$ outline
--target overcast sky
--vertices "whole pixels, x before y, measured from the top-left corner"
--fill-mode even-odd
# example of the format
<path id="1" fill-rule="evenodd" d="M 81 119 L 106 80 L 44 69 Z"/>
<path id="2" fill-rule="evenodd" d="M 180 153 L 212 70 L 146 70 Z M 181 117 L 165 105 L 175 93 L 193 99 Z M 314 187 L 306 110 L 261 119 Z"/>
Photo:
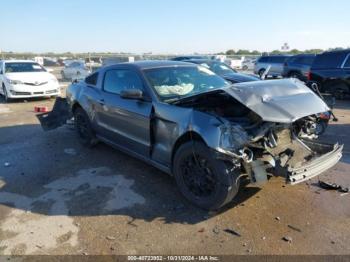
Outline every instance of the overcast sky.
<path id="1" fill-rule="evenodd" d="M 304 49 L 317 48 L 350 47 L 350 31 L 349 22 L 350 0 L 286 0 L 282 1 L 274 0 L 130 0 L 100 0 L 96 1 L 78 0 L 12 0 L 10 1 L 1 1 L 0 24 L 0 50 L 8 51 L 35 52 L 121 52 L 186 53 L 198 52 L 203 53 L 225 51 L 229 49 L 256 49 L 260 51 L 269 51 L 280 48 L 286 41 L 291 48 Z"/>

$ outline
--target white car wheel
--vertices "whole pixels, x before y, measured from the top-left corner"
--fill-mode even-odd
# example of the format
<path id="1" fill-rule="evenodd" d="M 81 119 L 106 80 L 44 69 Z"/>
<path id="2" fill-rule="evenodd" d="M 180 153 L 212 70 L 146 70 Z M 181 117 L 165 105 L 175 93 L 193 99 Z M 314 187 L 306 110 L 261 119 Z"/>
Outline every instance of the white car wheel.
<path id="1" fill-rule="evenodd" d="M 8 96 L 7 91 L 4 85 L 3 84 L 3 88 L 2 91 L 3 89 L 3 94 L 5 101 L 5 102 L 9 102 L 10 100 L 10 98 Z"/>

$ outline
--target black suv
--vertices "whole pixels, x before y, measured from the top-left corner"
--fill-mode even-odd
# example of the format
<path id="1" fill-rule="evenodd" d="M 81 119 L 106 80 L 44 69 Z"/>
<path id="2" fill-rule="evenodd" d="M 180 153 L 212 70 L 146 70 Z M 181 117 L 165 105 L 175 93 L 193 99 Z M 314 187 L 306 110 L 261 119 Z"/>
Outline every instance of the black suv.
<path id="1" fill-rule="evenodd" d="M 321 92 L 328 92 L 332 94 L 337 98 L 340 99 L 344 98 L 345 95 L 350 93 L 350 49 L 345 50 L 325 52 L 321 54 L 317 55 L 311 67 L 308 77 L 309 83 L 317 83 L 319 88 Z"/>
<path id="2" fill-rule="evenodd" d="M 314 54 L 300 54 L 298 55 L 292 56 L 286 59 L 285 63 L 283 68 L 282 75 L 284 78 L 289 77 L 296 78 L 303 81 L 307 81 L 308 74 L 310 70 L 312 64 L 314 60 L 316 55 Z"/>

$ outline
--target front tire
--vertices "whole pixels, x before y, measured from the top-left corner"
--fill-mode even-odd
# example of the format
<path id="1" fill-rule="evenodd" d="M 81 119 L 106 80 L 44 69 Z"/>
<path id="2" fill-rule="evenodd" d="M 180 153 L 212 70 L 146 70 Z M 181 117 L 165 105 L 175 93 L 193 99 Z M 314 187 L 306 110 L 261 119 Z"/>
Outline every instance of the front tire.
<path id="1" fill-rule="evenodd" d="M 78 107 L 74 112 L 74 118 L 75 128 L 77 132 L 80 142 L 85 146 L 90 147 L 94 146 L 97 142 L 97 138 L 96 138 L 94 130 L 92 128 L 90 120 L 88 116 L 84 110 L 82 108 Z"/>
<path id="2" fill-rule="evenodd" d="M 232 172 L 227 163 L 224 162 L 215 158 L 210 150 L 203 142 L 191 141 L 184 144 L 178 149 L 175 155 L 173 165 L 173 172 L 178 186 L 182 194 L 192 203 L 204 209 L 211 210 L 215 210 L 220 208 L 231 201 L 237 195 L 239 188 L 239 172 Z"/>
<path id="3" fill-rule="evenodd" d="M 7 103 L 11 101 L 11 100 L 8 96 L 8 95 L 5 85 L 3 84 L 2 86 L 3 90 L 3 94 L 5 102 Z"/>

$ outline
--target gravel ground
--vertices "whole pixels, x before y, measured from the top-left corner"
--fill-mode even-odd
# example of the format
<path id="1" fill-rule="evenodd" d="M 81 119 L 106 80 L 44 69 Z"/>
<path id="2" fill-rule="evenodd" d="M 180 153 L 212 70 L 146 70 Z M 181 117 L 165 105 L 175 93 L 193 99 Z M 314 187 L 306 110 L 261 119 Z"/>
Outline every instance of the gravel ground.
<path id="1" fill-rule="evenodd" d="M 319 189 L 316 179 L 294 186 L 285 185 L 282 178 L 273 178 L 262 188 L 248 186 L 243 188 L 233 203 L 219 212 L 206 212 L 186 202 L 177 189 L 173 179 L 160 171 L 103 144 L 91 149 L 84 148 L 78 143 L 73 129 L 67 126 L 48 132 L 42 130 L 35 116 L 34 106 L 41 105 L 52 107 L 54 99 L 31 99 L 25 101 L 21 100 L 6 104 L 0 99 L 0 254 L 207 254 L 350 254 L 350 194 L 346 195 L 336 192 Z M 323 139 L 330 141 L 338 141 L 345 144 L 345 153 L 340 163 L 321 177 L 350 187 L 349 169 L 350 165 L 350 101 L 340 101 L 335 111 L 340 122 L 332 122 Z"/>

